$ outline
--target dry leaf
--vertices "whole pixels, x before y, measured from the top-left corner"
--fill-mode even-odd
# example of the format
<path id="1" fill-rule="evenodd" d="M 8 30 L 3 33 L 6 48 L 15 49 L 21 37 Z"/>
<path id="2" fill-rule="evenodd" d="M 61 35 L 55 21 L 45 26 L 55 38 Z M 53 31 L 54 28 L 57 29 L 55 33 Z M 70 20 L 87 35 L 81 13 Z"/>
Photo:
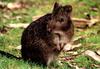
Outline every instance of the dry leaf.
<path id="1" fill-rule="evenodd" d="M 94 52 L 90 50 L 87 50 L 87 52 L 86 50 L 84 54 L 91 57 L 92 58 L 97 61 L 100 62 L 100 56 L 98 55 Z"/>
<path id="2" fill-rule="evenodd" d="M 6 3 L 0 1 L 0 9 L 4 9 L 6 7 Z"/>
<path id="3" fill-rule="evenodd" d="M 17 24 L 9 24 L 8 27 L 15 28 L 26 28 L 29 24 L 28 23 L 22 24 L 24 23 L 19 23 Z"/>
<path id="4" fill-rule="evenodd" d="M 81 68 L 79 66 L 71 64 L 72 63 L 68 63 L 68 64 L 72 69 L 87 69 L 85 67 L 81 67 Z"/>
<path id="5" fill-rule="evenodd" d="M 15 48 L 16 49 L 21 50 L 21 45 L 20 45 Z"/>
<path id="6" fill-rule="evenodd" d="M 25 5 L 22 1 L 20 2 L 8 3 L 7 6 L 7 8 L 11 10 L 15 9 L 19 9 L 25 7 Z"/>
<path id="7" fill-rule="evenodd" d="M 100 54 L 100 50 L 99 50 L 97 51 L 96 51 L 99 56 Z"/>
<path id="8" fill-rule="evenodd" d="M 93 64 L 93 66 L 98 67 L 96 68 L 100 68 L 100 65 Z"/>
<path id="9" fill-rule="evenodd" d="M 82 46 L 82 44 L 81 43 L 76 45 L 73 45 L 69 43 L 66 45 L 65 45 L 63 50 L 66 51 L 73 50 L 75 48 Z"/>
<path id="10" fill-rule="evenodd" d="M 76 52 L 72 51 L 68 51 L 67 53 L 73 55 L 78 55 L 79 53 L 75 51 Z"/>
<path id="11" fill-rule="evenodd" d="M 100 21 L 97 19 L 92 19 L 87 23 L 89 27 L 93 26 L 94 25 L 98 22 Z"/>
<path id="12" fill-rule="evenodd" d="M 85 28 L 89 25 L 87 23 L 90 21 L 86 19 L 74 18 L 72 18 L 72 19 L 74 23 L 75 27 L 80 28 Z"/>
<path id="13" fill-rule="evenodd" d="M 77 37 L 76 37 L 72 39 L 72 44 L 74 45 L 80 43 L 81 40 L 85 40 L 83 39 L 87 36 L 85 35 Z"/>
<path id="14" fill-rule="evenodd" d="M 78 42 L 84 38 L 83 36 L 79 36 L 81 37 L 77 37 L 73 39 L 72 40 L 71 42 L 65 45 L 63 50 L 65 51 L 69 51 L 81 46 L 82 46 L 82 44 Z"/>
<path id="15" fill-rule="evenodd" d="M 100 21 L 97 19 L 91 18 L 91 20 L 83 19 L 76 18 L 72 18 L 72 19 L 74 23 L 75 27 L 79 28 L 83 28 L 90 27 L 94 25 L 98 22 Z"/>

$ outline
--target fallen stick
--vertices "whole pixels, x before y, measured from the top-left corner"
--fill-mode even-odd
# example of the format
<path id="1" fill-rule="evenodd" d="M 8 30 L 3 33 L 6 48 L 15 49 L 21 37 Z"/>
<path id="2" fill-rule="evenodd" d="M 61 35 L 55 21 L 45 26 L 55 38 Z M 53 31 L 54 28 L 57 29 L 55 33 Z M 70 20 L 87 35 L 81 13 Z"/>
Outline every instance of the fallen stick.
<path id="1" fill-rule="evenodd" d="M 75 27 L 81 28 L 85 28 L 87 26 L 91 27 L 93 25 L 98 22 L 100 21 L 97 19 L 92 19 L 90 20 L 77 18 L 72 18 L 72 20 L 74 23 Z M 25 28 L 30 24 L 28 23 L 18 23 L 16 24 L 9 24 L 8 27 L 15 28 Z M 33 21 L 39 18 L 41 16 L 34 16 L 33 19 L 34 17 Z"/>

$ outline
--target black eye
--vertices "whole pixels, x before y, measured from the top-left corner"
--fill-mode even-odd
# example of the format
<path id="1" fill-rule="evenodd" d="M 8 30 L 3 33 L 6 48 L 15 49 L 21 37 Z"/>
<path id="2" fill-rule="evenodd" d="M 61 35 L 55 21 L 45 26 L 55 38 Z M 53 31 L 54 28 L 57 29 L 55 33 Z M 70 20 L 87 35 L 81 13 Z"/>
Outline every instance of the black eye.
<path id="1" fill-rule="evenodd" d="M 64 22 L 64 20 L 65 19 L 61 18 L 60 17 L 59 22 Z"/>
<path id="2" fill-rule="evenodd" d="M 69 22 L 61 28 L 63 29 L 61 30 L 65 31 L 69 30 L 71 27 L 72 23 L 70 22 Z"/>

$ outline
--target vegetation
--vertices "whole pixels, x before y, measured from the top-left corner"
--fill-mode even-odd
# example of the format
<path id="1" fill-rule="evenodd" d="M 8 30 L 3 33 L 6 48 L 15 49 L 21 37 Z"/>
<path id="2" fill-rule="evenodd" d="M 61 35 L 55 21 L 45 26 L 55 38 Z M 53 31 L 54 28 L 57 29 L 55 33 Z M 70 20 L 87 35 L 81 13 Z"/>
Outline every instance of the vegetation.
<path id="1" fill-rule="evenodd" d="M 47 13 L 50 13 L 52 10 L 53 5 L 56 1 L 62 4 L 71 4 L 73 6 L 73 10 L 72 17 L 84 18 L 86 17 L 85 13 L 91 14 L 90 15 L 94 18 L 100 18 L 100 0 L 27 0 L 23 0 L 25 3 L 25 5 L 28 5 L 24 8 L 11 10 L 6 8 L 0 8 L 0 50 L 3 51 L 10 53 L 18 57 L 21 57 L 20 50 L 16 49 L 20 44 L 21 35 L 23 30 L 25 29 L 21 28 L 9 28 L 4 26 L 7 26 L 13 23 L 13 24 L 24 23 L 31 23 L 32 21 L 32 17 L 37 16 L 43 15 Z M 99 21 L 96 25 L 88 28 L 79 30 L 78 28 L 75 28 L 75 36 L 73 37 L 84 36 L 86 37 L 78 42 L 82 43 L 82 47 L 77 49 L 73 50 L 73 52 L 77 51 L 79 53 L 83 50 L 91 50 L 95 51 L 100 50 L 100 23 Z M 46 69 L 42 66 L 40 66 L 37 64 L 25 62 L 23 60 L 19 60 L 8 58 L 4 56 L 0 55 L 0 69 Z M 58 65 L 57 67 L 56 65 L 54 66 L 58 68 L 56 69 L 73 69 L 68 65 L 70 64 L 74 64 L 80 67 L 88 69 L 96 69 L 99 67 L 95 65 L 99 65 L 100 68 L 100 63 L 96 61 L 89 57 L 85 56 L 81 54 L 81 55 L 76 56 L 73 60 L 74 61 L 68 61 L 68 63 L 66 59 L 66 61 L 62 61 L 62 62 L 59 67 Z M 10 2 L 22 1 L 22 0 L 1 0 L 0 2 L 7 4 L 12 3 Z M 72 56 L 72 55 L 65 53 L 64 53 L 60 55 L 68 56 Z M 1 30 L 4 31 L 6 32 L 1 32 Z"/>

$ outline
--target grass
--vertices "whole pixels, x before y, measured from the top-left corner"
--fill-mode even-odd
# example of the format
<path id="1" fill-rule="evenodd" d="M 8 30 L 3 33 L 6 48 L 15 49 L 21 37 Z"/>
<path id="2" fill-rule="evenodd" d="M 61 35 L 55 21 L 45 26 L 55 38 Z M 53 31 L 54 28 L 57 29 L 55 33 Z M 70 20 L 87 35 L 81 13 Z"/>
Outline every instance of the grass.
<path id="1" fill-rule="evenodd" d="M 90 16 L 94 16 L 96 17 L 100 16 L 100 11 L 99 13 L 100 6 L 100 2 L 99 0 L 95 0 L 95 2 L 92 0 L 61 0 L 50 0 L 46 1 L 42 0 L 38 0 L 35 2 L 35 0 L 29 0 L 28 3 L 34 3 L 31 7 L 16 10 L 12 10 L 14 11 L 0 9 L 0 26 L 1 30 L 4 26 L 8 26 L 8 24 L 13 23 L 30 23 L 32 22 L 32 18 L 33 16 L 42 15 L 48 13 L 50 13 L 52 9 L 53 4 L 55 1 L 59 1 L 62 4 L 71 4 L 73 7 L 73 11 L 72 16 L 75 17 L 84 18 L 85 16 L 84 12 L 85 13 L 88 13 L 92 15 Z M 0 50 L 10 53 L 18 57 L 21 57 L 20 50 L 17 50 L 16 47 L 20 45 L 20 41 L 22 32 L 24 29 L 18 28 L 14 28 L 16 29 L 8 29 L 8 30 L 5 34 L 1 34 L 0 32 Z M 87 49 L 95 51 L 99 49 L 100 49 L 100 34 L 96 33 L 99 31 L 100 31 L 100 23 L 98 23 L 98 24 L 90 28 L 85 29 L 80 31 L 76 31 L 77 29 L 76 27 L 75 33 L 75 37 L 81 36 L 85 36 L 87 37 L 82 40 L 80 40 L 80 43 L 82 43 L 82 47 L 72 51 L 82 52 L 80 51 L 84 50 L 88 50 Z M 13 58 L 13 59 L 5 57 L 5 56 L 0 55 L 0 69 L 46 69 L 42 66 L 37 65 L 39 64 L 30 64 L 27 62 L 22 61 L 24 60 L 18 60 Z M 96 64 L 94 65 L 100 65 L 100 63 L 95 61 L 89 57 L 81 55 L 79 55 L 71 62 L 69 63 L 74 63 L 78 66 L 81 67 L 85 67 L 87 69 L 97 69 L 97 67 L 92 65 Z M 56 68 L 58 69 L 72 69 L 69 65 L 67 61 L 62 61 L 62 63 L 61 65 Z M 97 11 L 92 11 L 90 8 L 93 6 L 97 6 L 95 7 L 99 8 Z M 16 1 L 14 0 L 0 0 L 7 3 Z M 63 55 L 66 56 L 71 56 L 71 54 L 64 53 Z M 28 0 L 23 0 L 26 1 Z"/>
<path id="2" fill-rule="evenodd" d="M 85 67 L 87 69 L 96 69 L 96 67 L 93 67 L 93 63 L 94 63 L 96 62 L 91 59 L 91 58 L 84 56 L 80 56 L 78 57 L 74 60 L 76 64 L 77 64 L 81 67 Z"/>
<path id="3" fill-rule="evenodd" d="M 28 62 L 24 62 L 23 60 L 9 59 L 5 57 L 0 57 L 0 69 L 43 69 L 43 67 L 41 66 L 39 66 L 35 64 L 29 64 Z"/>

